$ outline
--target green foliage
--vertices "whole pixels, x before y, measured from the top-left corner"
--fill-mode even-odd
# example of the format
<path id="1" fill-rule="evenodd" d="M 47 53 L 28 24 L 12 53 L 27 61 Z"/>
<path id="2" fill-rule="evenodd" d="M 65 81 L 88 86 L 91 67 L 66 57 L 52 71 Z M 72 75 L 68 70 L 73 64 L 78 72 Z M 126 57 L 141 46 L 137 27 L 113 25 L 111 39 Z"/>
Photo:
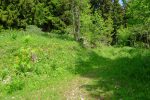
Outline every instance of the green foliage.
<path id="1" fill-rule="evenodd" d="M 25 84 L 23 80 L 23 79 L 15 77 L 10 83 L 6 85 L 6 89 L 7 93 L 12 94 L 12 93 L 23 89 Z"/>
<path id="2" fill-rule="evenodd" d="M 95 12 L 94 16 L 92 16 L 92 20 L 93 24 L 91 25 L 91 29 L 93 34 L 92 35 L 92 42 L 98 44 L 99 44 L 102 43 L 100 44 L 110 45 L 110 44 L 112 40 L 111 34 L 113 30 L 113 20 L 112 22 L 111 18 L 109 18 L 106 20 L 103 19 L 98 12 Z"/>
<path id="3" fill-rule="evenodd" d="M 150 14 L 149 9 L 149 5 L 150 5 L 148 0 L 130 0 L 132 1 L 125 0 L 121 0 L 123 4 L 119 4 L 119 0 L 86 0 L 82 1 L 78 0 L 49 0 L 51 1 L 43 0 L 6 0 L 2 0 L 0 7 L 0 30 L 5 29 L 22 28 L 34 33 L 42 33 L 40 30 L 48 32 L 56 33 L 61 35 L 66 33 L 69 34 L 71 33 L 79 39 L 76 40 L 80 40 L 80 36 L 82 38 L 90 44 L 98 45 L 98 44 L 102 43 L 106 45 L 113 45 L 117 44 L 124 45 L 130 45 L 130 44 L 134 45 L 134 41 L 138 40 L 133 39 L 140 35 L 134 35 L 139 33 L 134 33 L 134 29 L 136 31 L 135 27 L 139 27 L 141 34 L 150 34 L 146 27 L 150 25 L 150 20 L 149 16 Z M 124 43 L 125 39 L 124 31 L 127 31 L 126 40 L 129 35 L 128 31 L 132 31 L 131 32 L 129 39 L 131 43 Z M 11 35 L 14 40 L 18 37 L 14 34 Z M 143 43 L 143 38 L 137 42 Z M 119 32 L 122 30 L 124 32 Z M 74 5 L 73 2 L 74 1 Z"/>
<path id="4" fill-rule="evenodd" d="M 70 9 L 68 8 L 63 4 L 67 4 L 65 3 L 69 1 L 59 3 L 59 0 L 48 1 L 32 0 L 17 0 L 13 1 L 1 1 L 2 5 L 0 7 L 1 7 L 0 14 L 0 21 L 1 23 L 4 27 L 5 28 L 13 27 L 18 28 L 24 28 L 28 25 L 36 25 L 41 27 L 45 29 L 46 25 L 48 26 L 46 27 L 52 27 L 56 29 L 59 27 L 57 26 L 62 26 L 58 28 L 60 28 L 64 26 L 64 23 L 69 23 L 67 17 L 68 16 L 63 14 L 63 13 L 64 11 L 66 15 L 67 14 L 66 10 Z M 62 16 L 66 16 L 66 19 L 62 18 Z M 56 9 L 56 11 L 52 10 L 55 9 Z M 49 18 L 53 18 L 54 19 L 49 19 Z M 60 9 L 61 11 L 59 11 Z M 62 10 L 63 12 L 61 12 Z M 61 5 L 58 5 L 59 4 Z M 61 9 L 62 8 L 64 9 Z"/>
<path id="5" fill-rule="evenodd" d="M 75 66 L 76 51 L 72 50 L 76 48 L 76 50 L 80 48 L 76 42 L 72 41 L 74 39 L 70 38 L 65 38 L 68 36 L 64 36 L 63 40 L 59 35 L 57 36 L 56 37 L 56 33 L 51 33 L 53 38 L 48 38 L 40 34 L 25 31 L 6 31 L 2 33 L 1 32 L 0 40 L 4 41 L 0 43 L 0 47 L 3 49 L 0 49 L 1 54 L 0 55 L 0 87 L 1 93 L 0 98 L 5 95 L 9 95 L 9 93 L 14 94 L 18 91 L 36 90 L 37 89 L 42 88 L 51 82 L 55 81 L 55 79 L 60 78 L 57 80 L 62 80 L 61 78 L 72 77 L 71 76 L 71 74 L 66 70 L 70 67 Z M 17 38 L 13 40 L 11 34 L 17 34 Z M 53 96 L 53 94 L 49 95 L 47 96 Z M 56 81 L 57 83 L 58 84 L 60 82 Z"/>
<path id="6" fill-rule="evenodd" d="M 103 19 L 100 13 L 96 12 L 94 12 L 94 14 L 89 16 L 88 13 L 88 11 L 86 15 L 84 12 L 81 16 L 81 32 L 87 41 L 94 45 L 104 44 L 107 45 L 111 45 L 109 44 L 113 41 L 112 40 L 111 34 L 113 30 L 113 22 L 111 18 L 109 18 L 106 20 Z"/>
<path id="7" fill-rule="evenodd" d="M 39 26 L 42 26 L 46 21 L 47 18 L 46 18 L 49 14 L 50 16 L 50 13 L 48 8 L 47 6 L 46 8 L 44 3 L 38 3 L 38 4 L 34 6 L 36 7 L 32 9 L 36 10 L 32 13 L 34 13 L 34 20 L 33 21 L 35 22 L 31 23 Z"/>
<path id="8" fill-rule="evenodd" d="M 15 40 L 17 39 L 17 32 L 12 32 L 14 33 L 9 33 L 11 34 L 11 38 Z"/>
<path id="9" fill-rule="evenodd" d="M 150 43 L 149 40 L 149 36 L 150 32 L 148 26 L 149 28 L 150 23 L 149 21 L 149 17 L 150 13 L 149 12 L 149 8 L 150 6 L 149 1 L 145 0 L 141 1 L 142 0 L 130 0 L 132 1 L 130 1 L 125 2 L 124 0 L 124 8 L 125 6 L 124 11 L 125 9 L 124 14 L 125 16 L 123 17 L 127 17 L 125 19 L 127 22 L 128 26 L 127 28 L 126 24 L 124 29 L 123 27 L 118 30 L 118 43 L 121 45 L 125 45 L 139 47 L 144 47 L 149 48 Z"/>
<path id="10" fill-rule="evenodd" d="M 124 45 L 122 46 L 130 45 L 128 43 L 130 42 L 129 38 L 130 38 L 132 34 L 130 30 L 127 28 L 123 28 L 123 25 L 118 31 L 118 35 L 117 33 L 118 39 L 118 44 L 120 45 Z"/>
<path id="11" fill-rule="evenodd" d="M 147 0 L 141 0 L 143 1 L 139 0 L 133 0 L 129 2 L 129 6 L 131 7 L 128 8 L 128 12 L 127 12 L 129 19 L 128 21 L 129 25 L 142 24 L 140 25 L 145 24 L 149 21 L 150 13 L 149 9 L 150 5 L 150 2 Z"/>
<path id="12" fill-rule="evenodd" d="M 105 46 L 92 49 L 81 48 L 78 43 L 74 42 L 71 37 L 65 38 L 69 35 L 63 37 L 55 34 L 50 33 L 51 37 L 48 38 L 47 36 L 35 33 L 30 33 L 26 31 L 7 31 L 0 34 L 0 40 L 4 41 L 0 43 L 0 70 L 0 98 L 8 100 L 13 99 L 37 99 L 41 96 L 41 99 L 64 99 L 69 96 L 64 95 L 68 90 L 70 94 L 70 90 L 66 89 L 70 88 L 74 90 L 74 86 L 78 86 L 85 85 L 82 89 L 89 94 L 84 97 L 94 99 L 99 98 L 99 94 L 103 91 L 104 98 L 112 99 L 121 98 L 126 99 L 149 98 L 149 74 L 150 70 L 149 67 L 150 63 L 149 58 L 150 53 L 148 49 L 139 49 L 130 47 L 116 48 L 110 46 L 108 47 Z M 17 37 L 14 41 L 11 37 L 10 32 L 13 32 L 17 34 Z M 126 36 L 121 33 L 120 32 L 120 36 L 126 39 Z M 128 30 L 119 29 L 124 32 Z M 29 42 L 25 43 L 26 38 Z M 32 57 L 35 55 L 35 61 Z"/>
<path id="13" fill-rule="evenodd" d="M 7 78 L 5 77 L 9 75 L 9 71 L 8 68 L 6 68 L 0 71 L 0 75 L 1 79 L 0 80 L 3 80 L 5 78 Z"/>
<path id="14" fill-rule="evenodd" d="M 148 66 L 150 63 L 147 58 L 148 56 L 149 58 L 149 50 L 138 49 L 127 47 L 118 48 L 110 47 L 102 47 L 104 48 L 99 48 L 92 50 L 88 52 L 81 52 L 81 56 L 79 57 L 78 64 L 76 69 L 77 73 L 81 75 L 82 76 L 86 76 L 86 78 L 93 79 L 93 80 L 88 83 L 84 88 L 93 96 L 93 95 L 97 97 L 101 96 L 106 99 L 117 99 L 121 98 L 126 99 L 134 99 L 143 98 L 148 99 L 149 97 L 148 93 L 149 93 L 148 86 L 149 88 L 149 75 L 150 69 Z M 87 56 L 84 55 L 89 55 Z"/>
<path id="15" fill-rule="evenodd" d="M 92 20 L 92 16 L 87 15 L 90 13 L 86 12 L 88 13 L 82 13 L 81 16 L 81 20 L 80 18 L 81 22 L 81 33 L 83 36 L 84 37 L 89 41 L 91 41 L 92 34 L 93 34 L 91 30 L 92 29 L 91 26 L 93 25 Z"/>
<path id="16" fill-rule="evenodd" d="M 149 48 L 150 44 L 150 37 L 149 39 L 150 34 L 149 25 L 136 25 L 132 27 L 131 30 L 131 31 L 133 34 L 132 38 L 134 38 L 130 40 L 134 40 L 135 44 L 137 44 L 136 47 L 145 47 Z"/>
<path id="17" fill-rule="evenodd" d="M 119 0 L 0 0 L 0 99 L 4 99 L 8 100 L 13 99 L 45 99 L 50 99 L 55 100 L 64 99 L 63 97 L 66 92 L 66 87 L 70 86 L 68 82 L 77 77 L 85 83 L 82 89 L 84 89 L 92 99 L 95 97 L 105 99 L 143 99 L 147 100 L 150 99 L 149 93 L 150 81 L 150 71 L 149 50 L 143 49 L 139 49 L 139 47 L 145 48 L 150 48 L 150 4 L 149 0 L 123 0 L 123 5 L 119 4 Z M 69 33 L 77 34 L 77 40 L 81 42 L 86 47 L 89 49 L 80 47 L 78 43 L 74 42 L 71 34 Z M 119 44 L 117 46 L 134 46 L 132 47 L 114 48 L 109 45 Z M 76 80 L 74 87 L 78 90 L 78 86 L 81 86 L 80 81 Z M 19 31 L 13 30 L 15 29 L 22 29 Z M 3 29 L 12 29 L 10 30 L 5 30 Z M 16 96 L 12 98 L 13 94 Z M 86 82 L 83 80 L 89 80 Z M 45 33 L 41 31 L 46 31 Z M 79 83 L 79 85 L 75 84 Z"/>
<path id="18" fill-rule="evenodd" d="M 4 26 L 0 24 L 0 33 L 2 31 L 3 27 Z"/>
<path id="19" fill-rule="evenodd" d="M 127 28 L 123 28 L 123 27 L 118 30 L 118 36 L 117 34 L 118 38 L 118 44 L 121 45 L 131 46 L 138 47 L 142 47 L 142 48 L 144 47 L 149 48 L 150 42 L 149 35 L 150 31 L 147 25 L 137 25 Z"/>
<path id="20" fill-rule="evenodd" d="M 28 34 L 29 33 L 29 36 L 27 37 L 31 37 L 30 33 L 31 34 L 33 34 L 34 33 L 43 35 L 45 32 L 42 31 L 42 29 L 34 25 L 28 25 L 25 30 Z"/>
<path id="21" fill-rule="evenodd" d="M 33 68 L 31 66 L 31 57 L 30 52 L 31 54 L 31 49 L 29 48 L 23 48 L 19 49 L 18 53 L 16 55 L 15 61 L 15 65 L 14 66 L 17 71 L 17 73 L 23 73 L 32 71 Z M 26 41 L 28 41 L 27 38 Z"/>

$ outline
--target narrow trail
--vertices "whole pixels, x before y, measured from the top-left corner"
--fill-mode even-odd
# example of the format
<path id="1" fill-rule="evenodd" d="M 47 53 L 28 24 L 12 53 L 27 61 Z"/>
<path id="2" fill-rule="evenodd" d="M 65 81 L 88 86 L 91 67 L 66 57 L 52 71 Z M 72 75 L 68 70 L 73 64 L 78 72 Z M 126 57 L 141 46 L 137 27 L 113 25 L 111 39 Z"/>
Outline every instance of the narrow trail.
<path id="1" fill-rule="evenodd" d="M 88 92 L 85 88 L 82 88 L 87 85 L 88 85 L 88 84 L 91 80 L 88 78 L 83 77 L 79 76 L 78 77 L 69 82 L 68 85 L 67 90 L 64 95 L 66 98 L 66 100 L 92 100 L 90 99 L 91 97 Z"/>

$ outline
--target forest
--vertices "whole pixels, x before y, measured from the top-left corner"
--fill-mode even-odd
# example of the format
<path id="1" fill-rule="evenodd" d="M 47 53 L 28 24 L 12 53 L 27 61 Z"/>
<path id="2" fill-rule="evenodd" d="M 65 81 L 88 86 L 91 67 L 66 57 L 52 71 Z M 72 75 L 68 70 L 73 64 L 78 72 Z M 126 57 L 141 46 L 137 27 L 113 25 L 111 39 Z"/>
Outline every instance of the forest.
<path id="1" fill-rule="evenodd" d="M 0 0 L 0 100 L 150 100 L 150 0 Z"/>

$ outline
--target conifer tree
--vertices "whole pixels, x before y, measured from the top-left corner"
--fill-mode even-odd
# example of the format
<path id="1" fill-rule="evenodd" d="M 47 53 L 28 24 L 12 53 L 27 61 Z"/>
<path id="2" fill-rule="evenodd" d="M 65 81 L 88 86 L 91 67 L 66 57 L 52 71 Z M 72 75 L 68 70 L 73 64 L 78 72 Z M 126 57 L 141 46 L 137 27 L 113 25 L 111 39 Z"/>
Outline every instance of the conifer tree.
<path id="1" fill-rule="evenodd" d="M 123 16 L 122 12 L 123 13 L 121 5 L 119 4 L 119 0 L 113 0 L 113 8 L 112 13 L 113 25 L 112 40 L 113 38 L 112 42 L 112 46 L 113 45 L 117 43 L 117 31 L 120 27 L 122 24 Z"/>

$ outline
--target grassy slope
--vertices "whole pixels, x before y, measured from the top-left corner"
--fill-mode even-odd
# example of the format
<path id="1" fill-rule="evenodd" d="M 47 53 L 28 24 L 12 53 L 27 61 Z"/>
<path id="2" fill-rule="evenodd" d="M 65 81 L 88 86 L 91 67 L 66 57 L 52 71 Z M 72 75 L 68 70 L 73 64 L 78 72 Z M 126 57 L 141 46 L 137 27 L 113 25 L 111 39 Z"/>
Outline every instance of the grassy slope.
<path id="1" fill-rule="evenodd" d="M 121 48 L 107 47 L 100 48 L 94 49 L 84 49 L 79 46 L 76 42 L 69 38 L 60 38 L 57 36 L 52 36 L 50 37 L 41 35 L 15 31 L 11 32 L 9 31 L 0 34 L 0 61 L 1 77 L 6 76 L 1 80 L 0 87 L 0 99 L 10 100 L 11 99 L 21 99 L 30 100 L 35 99 L 50 100 L 60 100 L 68 98 L 71 99 L 79 99 L 83 98 L 88 99 L 98 98 L 112 99 L 121 99 L 126 100 L 141 99 L 143 100 L 150 99 L 150 80 L 149 82 L 150 76 L 150 59 L 150 51 L 148 50 L 137 49 L 126 47 Z M 22 56 L 22 52 L 20 53 L 20 50 L 25 49 L 29 49 L 30 50 L 26 53 L 30 54 L 33 50 L 37 57 L 37 63 L 30 63 L 34 70 L 31 72 L 25 73 L 25 75 L 16 75 L 16 68 L 15 68 L 17 57 L 19 52 Z M 8 79 L 8 77 L 11 77 L 10 82 L 4 85 L 3 81 Z M 17 87 L 24 87 L 20 88 Z"/>
<path id="2" fill-rule="evenodd" d="M 6 99 L 10 99 L 8 93 L 4 93 L 7 92 L 11 91 L 13 92 L 10 97 L 14 95 L 20 96 L 24 96 L 27 98 L 31 98 L 31 97 L 35 98 L 39 98 L 41 97 L 36 95 L 36 92 L 41 91 L 42 95 L 40 95 L 44 98 L 48 97 L 57 99 L 58 98 L 63 96 L 58 92 L 62 92 L 58 90 L 60 88 L 64 89 L 58 84 L 63 84 L 72 78 L 72 74 L 68 71 L 68 67 L 75 66 L 76 52 L 74 49 L 78 50 L 79 49 L 80 49 L 77 43 L 70 40 L 63 40 L 55 38 L 50 38 L 39 35 L 29 33 L 31 34 L 29 35 L 28 33 L 20 32 L 14 32 L 16 31 L 10 32 L 9 31 L 0 35 L 0 53 L 0 66 L 1 70 L 3 69 L 5 73 L 5 69 L 6 70 L 6 74 L 9 74 L 5 77 L 10 76 L 11 76 L 13 81 L 14 76 L 15 78 L 14 72 L 15 74 L 14 67 L 17 59 L 18 53 L 19 52 L 20 54 L 20 49 L 30 49 L 28 53 L 30 55 L 30 51 L 34 51 L 38 58 L 38 62 L 37 62 L 31 65 L 36 68 L 36 73 L 29 73 L 26 78 L 24 75 L 22 79 L 17 77 L 19 81 L 17 84 L 21 84 L 20 83 L 20 80 L 24 82 L 25 84 L 23 91 L 19 91 L 14 93 L 15 89 L 13 89 L 8 85 L 3 85 L 1 84 L 2 89 L 2 93 L 0 94 L 1 98 L 5 98 L 3 97 L 6 96 Z M 42 93 L 45 88 L 53 88 L 48 91 L 45 92 L 50 92 L 48 93 Z M 17 37 L 13 36 L 17 34 Z M 22 51 L 21 53 L 23 55 L 24 55 Z M 30 91 L 32 92 L 30 94 L 29 90 Z M 33 93 L 33 96 L 30 95 Z M 16 37 L 16 39 L 12 38 Z M 2 88 L 5 87 L 7 88 Z M 57 89 L 54 88 L 59 88 Z"/>

